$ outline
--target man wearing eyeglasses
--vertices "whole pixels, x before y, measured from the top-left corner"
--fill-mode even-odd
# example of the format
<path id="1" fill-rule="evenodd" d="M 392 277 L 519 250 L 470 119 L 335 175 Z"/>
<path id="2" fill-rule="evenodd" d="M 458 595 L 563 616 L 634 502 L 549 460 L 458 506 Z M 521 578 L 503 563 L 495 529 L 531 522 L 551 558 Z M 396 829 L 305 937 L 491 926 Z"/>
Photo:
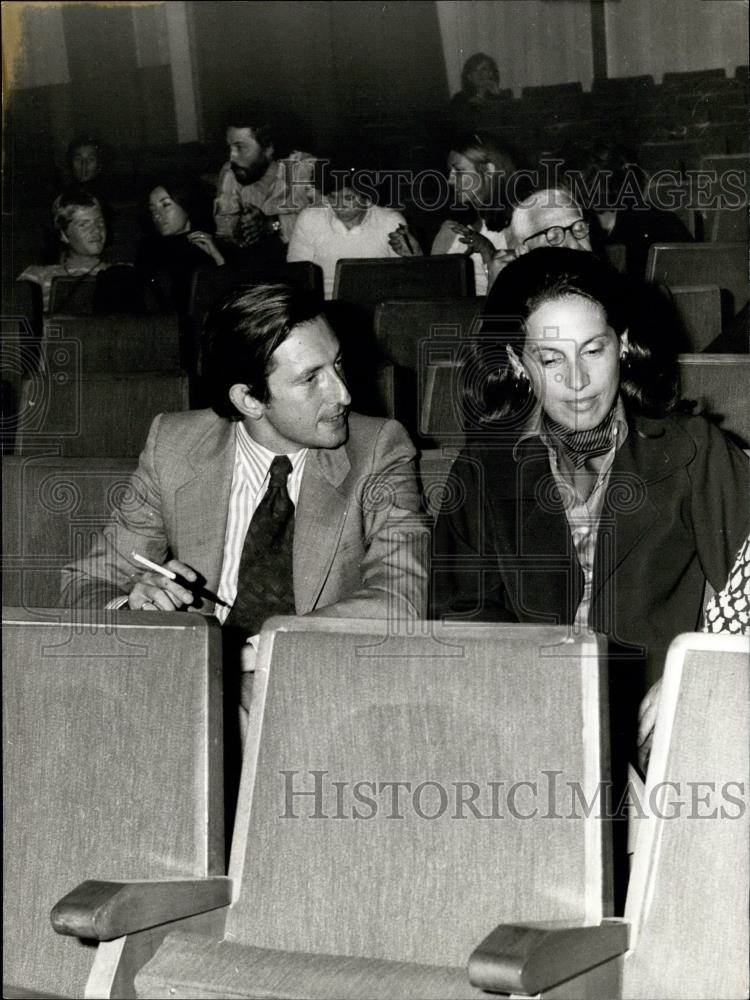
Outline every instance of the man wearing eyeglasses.
<path id="1" fill-rule="evenodd" d="M 568 191 L 561 189 L 542 189 L 534 192 L 518 204 L 514 209 L 509 227 L 505 232 L 508 249 L 496 252 L 489 268 L 490 285 L 502 268 L 513 259 L 539 247 L 566 247 L 590 252 L 592 248 L 589 237 L 589 226 L 579 206 Z"/>

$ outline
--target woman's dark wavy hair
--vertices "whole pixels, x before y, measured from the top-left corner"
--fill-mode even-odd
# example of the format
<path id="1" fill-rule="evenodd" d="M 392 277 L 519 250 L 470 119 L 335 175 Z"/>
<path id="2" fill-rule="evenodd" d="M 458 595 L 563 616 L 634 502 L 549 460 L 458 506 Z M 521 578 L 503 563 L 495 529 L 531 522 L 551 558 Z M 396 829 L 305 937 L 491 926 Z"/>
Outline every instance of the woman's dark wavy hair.
<path id="1" fill-rule="evenodd" d="M 475 95 L 476 89 L 470 80 L 470 75 L 480 66 L 485 62 L 489 65 L 493 73 L 495 82 L 499 87 L 500 77 L 498 67 L 494 58 L 483 52 L 477 52 L 468 58 L 464 64 L 461 74 L 461 88 L 464 93 L 470 96 Z"/>
<path id="2" fill-rule="evenodd" d="M 518 258 L 503 269 L 493 285 L 485 303 L 477 336 L 467 350 L 461 373 L 463 404 L 469 426 L 489 427 L 513 430 L 523 427 L 537 403 L 530 381 L 516 377 L 511 367 L 507 350 L 510 345 L 520 359 L 523 350 L 528 317 L 542 304 L 564 296 L 577 295 L 601 305 L 610 325 L 618 336 L 628 329 L 628 351 L 620 367 L 620 393 L 628 411 L 649 416 L 663 416 L 675 407 L 677 398 L 674 358 L 668 357 L 646 330 L 630 323 L 633 288 L 625 278 L 592 253 L 566 248 L 539 248 Z"/>
<path id="3" fill-rule="evenodd" d="M 251 394 L 262 402 L 269 402 L 268 377 L 272 370 L 271 356 L 295 327 L 312 320 L 323 313 L 323 302 L 317 295 L 281 283 L 241 287 L 232 291 L 212 308 L 206 319 L 202 357 L 202 371 L 209 404 L 219 416 L 236 421 L 243 418 L 229 398 L 229 391 L 234 384 L 246 384 Z"/>
<path id="4" fill-rule="evenodd" d="M 186 213 L 193 230 L 213 230 L 212 208 L 212 196 L 204 183 L 188 175 L 180 174 L 172 174 L 167 176 L 151 178 L 144 190 L 144 200 L 143 220 L 147 229 L 156 231 L 147 208 L 151 192 L 161 186 L 169 195 Z"/>

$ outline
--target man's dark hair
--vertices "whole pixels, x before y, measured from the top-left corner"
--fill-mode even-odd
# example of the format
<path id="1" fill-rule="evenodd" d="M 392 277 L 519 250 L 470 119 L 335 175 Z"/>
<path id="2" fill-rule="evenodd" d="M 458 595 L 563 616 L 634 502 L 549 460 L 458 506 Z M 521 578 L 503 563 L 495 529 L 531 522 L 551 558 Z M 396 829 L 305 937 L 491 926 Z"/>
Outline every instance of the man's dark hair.
<path id="1" fill-rule="evenodd" d="M 241 420 L 242 416 L 229 399 L 229 390 L 236 383 L 246 384 L 252 396 L 263 402 L 269 402 L 268 377 L 272 370 L 272 355 L 295 327 L 314 319 L 323 313 L 323 302 L 317 295 L 281 283 L 239 287 L 231 292 L 212 308 L 206 320 L 203 365 L 208 401 L 218 415 L 233 420 Z"/>
<path id="2" fill-rule="evenodd" d="M 291 140 L 293 126 L 287 115 L 269 107 L 263 108 L 250 105 L 232 107 L 225 116 L 226 127 L 251 129 L 256 140 L 262 149 L 273 148 L 273 157 L 278 160 L 288 156 L 292 149 Z"/>

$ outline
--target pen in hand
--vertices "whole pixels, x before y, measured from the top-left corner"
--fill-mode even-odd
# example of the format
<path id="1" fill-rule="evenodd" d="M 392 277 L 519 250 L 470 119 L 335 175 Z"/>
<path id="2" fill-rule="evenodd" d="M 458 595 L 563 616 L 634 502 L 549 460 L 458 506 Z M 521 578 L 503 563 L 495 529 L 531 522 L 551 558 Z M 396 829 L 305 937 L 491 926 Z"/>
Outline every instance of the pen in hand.
<path id="1" fill-rule="evenodd" d="M 228 607 L 229 605 L 215 594 L 200 586 L 193 582 L 180 577 L 177 573 L 163 565 L 160 565 L 145 557 L 135 551 L 131 551 L 131 558 L 136 562 L 148 569 L 172 581 L 179 581 L 180 585 L 197 596 L 204 597 L 223 607 Z"/>

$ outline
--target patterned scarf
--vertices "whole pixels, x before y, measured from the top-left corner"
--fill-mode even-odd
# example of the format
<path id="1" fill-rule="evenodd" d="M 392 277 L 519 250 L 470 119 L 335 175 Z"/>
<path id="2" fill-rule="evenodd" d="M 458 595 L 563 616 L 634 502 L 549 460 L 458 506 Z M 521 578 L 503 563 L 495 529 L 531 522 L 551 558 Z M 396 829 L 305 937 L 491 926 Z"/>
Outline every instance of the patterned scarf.
<path id="1" fill-rule="evenodd" d="M 589 430 L 574 431 L 553 420 L 544 412 L 543 417 L 543 427 L 555 446 L 563 453 L 575 469 L 582 469 L 588 459 L 604 454 L 613 446 L 612 432 L 617 408 L 617 396 L 608 414 L 597 426 Z"/>

